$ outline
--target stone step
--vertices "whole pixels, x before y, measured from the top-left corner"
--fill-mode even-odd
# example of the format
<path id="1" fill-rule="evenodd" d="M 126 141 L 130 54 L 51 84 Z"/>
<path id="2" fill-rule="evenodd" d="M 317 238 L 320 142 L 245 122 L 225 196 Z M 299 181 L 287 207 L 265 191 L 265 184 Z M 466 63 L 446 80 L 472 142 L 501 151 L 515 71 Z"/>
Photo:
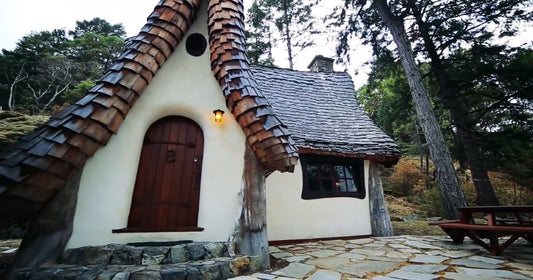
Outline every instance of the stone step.
<path id="1" fill-rule="evenodd" d="M 111 245 L 91 247 L 83 247 L 66 250 L 60 263 L 70 265 L 154 265 L 173 264 L 212 259 L 229 256 L 228 248 L 224 242 L 191 242 L 184 244 L 154 243 L 142 243 L 126 245 Z"/>
<path id="2" fill-rule="evenodd" d="M 110 280 L 168 280 L 172 279 L 181 280 L 222 280 L 259 271 L 260 267 L 260 259 L 256 257 L 240 256 L 234 257 L 221 257 L 205 260 L 177 263 L 173 264 L 147 265 L 75 265 L 61 264 L 53 266 L 28 269 L 17 269 L 15 272 L 15 280 L 45 279 L 87 279 Z"/>

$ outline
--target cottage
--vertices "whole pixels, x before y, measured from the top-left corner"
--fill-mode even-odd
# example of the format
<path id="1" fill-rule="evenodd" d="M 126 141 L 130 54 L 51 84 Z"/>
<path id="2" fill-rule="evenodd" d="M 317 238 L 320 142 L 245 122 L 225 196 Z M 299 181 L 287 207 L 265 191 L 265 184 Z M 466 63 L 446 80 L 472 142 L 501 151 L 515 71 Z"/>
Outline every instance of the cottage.
<path id="1" fill-rule="evenodd" d="M 397 145 L 378 128 L 371 121 L 362 111 L 357 102 L 351 77 L 345 72 L 333 72 L 333 60 L 318 55 L 309 66 L 312 72 L 306 72 L 256 66 L 251 68 L 262 92 L 267 98 L 282 122 L 287 125 L 289 132 L 299 151 L 300 160 L 293 174 L 283 173 L 274 173 L 267 178 L 267 196 L 268 232 L 270 240 L 287 240 L 370 235 L 369 180 L 369 163 L 376 162 L 388 165 L 396 163 L 399 155 Z"/>
<path id="2" fill-rule="evenodd" d="M 22 139 L 0 156 L 0 225 L 34 220 L 21 247 L 31 254 L 48 241 L 47 250 L 57 253 L 65 248 L 116 243 L 187 240 L 200 241 L 223 241 L 250 238 L 253 242 L 255 232 L 263 232 L 259 238 L 274 241 L 372 235 L 370 193 L 379 178 L 371 174 L 378 164 L 395 164 L 399 158 L 399 148 L 359 109 L 350 75 L 333 71 L 332 59 L 316 56 L 308 72 L 249 65 L 245 55 L 243 28 L 243 7 L 240 1 L 207 1 L 161 0 L 140 33 L 129 41 L 122 56 L 86 96 Z"/>

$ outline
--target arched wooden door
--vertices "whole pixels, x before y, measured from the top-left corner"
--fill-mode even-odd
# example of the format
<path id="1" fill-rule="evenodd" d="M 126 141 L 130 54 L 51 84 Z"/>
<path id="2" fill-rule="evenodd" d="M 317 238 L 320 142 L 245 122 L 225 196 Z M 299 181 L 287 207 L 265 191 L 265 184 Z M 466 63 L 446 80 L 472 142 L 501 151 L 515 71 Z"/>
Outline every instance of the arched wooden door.
<path id="1" fill-rule="evenodd" d="M 161 119 L 152 124 L 146 133 L 141 154 L 128 223 L 128 229 L 136 229 L 142 231 L 173 231 L 202 230 L 196 226 L 198 217 L 203 148 L 203 134 L 201 128 L 193 121 L 184 117 L 170 116 Z"/>

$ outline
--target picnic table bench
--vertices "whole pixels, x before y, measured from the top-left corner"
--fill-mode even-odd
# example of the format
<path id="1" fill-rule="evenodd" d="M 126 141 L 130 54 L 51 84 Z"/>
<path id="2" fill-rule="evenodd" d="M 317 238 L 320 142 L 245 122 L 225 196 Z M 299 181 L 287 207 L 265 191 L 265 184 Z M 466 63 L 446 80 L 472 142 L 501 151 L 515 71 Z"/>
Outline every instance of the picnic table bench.
<path id="1" fill-rule="evenodd" d="M 440 226 L 451 238 L 456 243 L 463 243 L 465 236 L 468 236 L 474 243 L 479 245 L 487 250 L 493 255 L 499 255 L 505 249 L 521 237 L 533 243 L 533 219 L 529 215 L 533 214 L 533 206 L 479 206 L 477 207 L 462 207 L 457 209 L 462 213 L 459 220 L 432 222 L 429 224 Z M 482 214 L 486 219 L 486 223 L 479 223 L 473 218 L 474 214 Z M 510 236 L 503 244 L 500 244 L 499 237 Z M 487 238 L 489 242 L 482 240 Z"/>

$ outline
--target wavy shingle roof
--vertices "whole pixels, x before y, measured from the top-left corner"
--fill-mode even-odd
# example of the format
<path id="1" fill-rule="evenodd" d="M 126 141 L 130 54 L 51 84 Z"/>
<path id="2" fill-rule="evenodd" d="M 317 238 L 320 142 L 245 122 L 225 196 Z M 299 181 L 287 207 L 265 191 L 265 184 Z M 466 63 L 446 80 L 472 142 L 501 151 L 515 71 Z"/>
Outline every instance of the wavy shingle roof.
<path id="1" fill-rule="evenodd" d="M 347 73 L 339 72 L 305 72 L 276 68 L 253 66 L 251 69 L 263 93 L 268 99 L 274 109 L 275 113 L 288 128 L 290 133 L 301 153 L 313 153 L 348 156 L 373 160 L 386 164 L 395 163 L 399 160 L 400 152 L 398 147 L 393 140 L 377 127 L 361 109 L 357 101 L 352 79 Z"/>
<path id="2" fill-rule="evenodd" d="M 80 170 L 88 159 L 116 133 L 130 109 L 157 72 L 173 52 L 195 19 L 202 0 L 161 0 L 155 7 L 139 34 L 128 41 L 124 53 L 88 93 L 85 97 L 55 116 L 0 155 L 0 225 L 29 219 Z M 209 2 L 210 47 L 213 70 L 223 90 L 228 106 L 245 132 L 248 141 L 266 171 L 292 171 L 297 160 L 297 151 L 286 129 L 274 115 L 271 108 L 259 91 L 257 85 L 251 76 L 244 53 L 243 10 L 242 1 L 236 0 L 229 1 L 213 0 Z"/>
<path id="3" fill-rule="evenodd" d="M 211 67 L 223 91 L 227 106 L 243 129 L 248 141 L 260 162 L 267 167 L 268 173 L 274 170 L 287 171 L 292 171 L 297 161 L 297 150 L 285 126 L 274 113 L 269 103 L 262 93 L 250 70 L 250 66 L 246 57 L 244 27 L 244 9 L 242 1 L 209 1 L 208 14 L 209 40 L 211 48 Z"/>

